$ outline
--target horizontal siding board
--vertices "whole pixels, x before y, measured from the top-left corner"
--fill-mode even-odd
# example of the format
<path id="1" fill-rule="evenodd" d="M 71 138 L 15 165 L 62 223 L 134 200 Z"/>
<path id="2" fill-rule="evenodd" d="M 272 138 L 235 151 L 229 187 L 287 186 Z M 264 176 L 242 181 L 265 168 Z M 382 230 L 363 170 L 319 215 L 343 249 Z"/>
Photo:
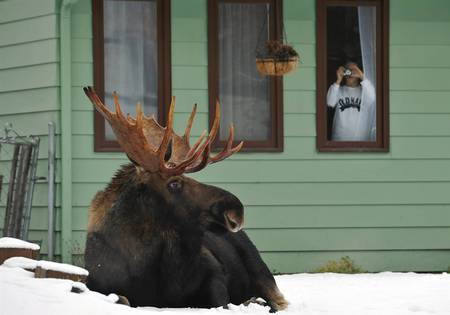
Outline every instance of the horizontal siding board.
<path id="1" fill-rule="evenodd" d="M 305 0 L 301 1 L 295 0 L 283 0 L 283 18 L 286 20 L 310 20 L 315 18 L 315 0 Z"/>
<path id="2" fill-rule="evenodd" d="M 450 227 L 450 204 L 445 205 L 404 205 L 390 206 L 368 205 L 364 206 L 356 205 L 334 206 L 245 206 L 245 222 L 244 226 L 246 230 L 260 229 L 315 228 L 343 228 L 406 227 Z M 82 231 L 86 229 L 88 220 L 88 206 L 73 207 L 72 220 L 73 230 Z M 84 196 L 88 203 L 92 202 L 93 196 Z M 46 226 L 44 222 L 35 224 L 35 228 Z M 45 215 L 46 208 L 36 208 Z"/>
<path id="3" fill-rule="evenodd" d="M 207 170 L 195 174 L 195 178 L 201 181 L 237 183 L 261 183 L 268 182 L 291 183 L 314 182 L 419 182 L 423 181 L 430 182 L 439 181 L 450 182 L 450 160 L 371 160 L 371 168 L 367 167 L 368 162 L 364 160 L 326 160 L 316 161 L 312 160 L 304 161 L 285 161 L 274 167 L 273 161 L 256 161 L 232 160 L 220 164 L 208 166 Z M 123 162 L 115 159 L 109 160 L 82 160 L 75 159 L 72 166 L 78 170 L 73 177 L 73 182 L 94 182 L 99 183 L 108 181 L 111 177 L 111 170 L 118 169 Z"/>
<path id="4" fill-rule="evenodd" d="M 92 86 L 93 84 L 93 70 L 92 63 L 72 63 L 72 87 L 79 87 L 81 90 L 81 87 L 88 86 Z M 120 95 L 120 91 L 116 91 L 119 93 Z"/>
<path id="5" fill-rule="evenodd" d="M 289 36 L 288 38 L 290 43 L 291 42 L 306 44 L 315 44 L 315 33 L 316 35 L 315 26 L 315 20 L 301 20 L 285 19 L 284 24 L 286 32 Z"/>
<path id="6" fill-rule="evenodd" d="M 71 17 L 71 30 L 72 38 L 79 38 L 92 39 L 93 35 L 92 32 L 92 16 L 91 14 L 83 13 L 73 13 Z"/>
<path id="7" fill-rule="evenodd" d="M 208 70 L 206 66 L 172 66 L 172 85 L 174 89 L 182 88 L 186 89 L 203 90 L 208 90 L 207 76 Z"/>
<path id="8" fill-rule="evenodd" d="M 450 113 L 450 107 L 448 104 L 450 97 L 450 90 L 448 91 L 390 91 L 390 113 L 403 113 L 407 114 L 410 113 L 431 114 Z"/>
<path id="9" fill-rule="evenodd" d="M 412 182 L 392 183 L 388 182 L 372 183 L 275 183 L 230 183 L 206 182 L 215 185 L 237 195 L 244 205 L 262 206 L 295 205 L 385 205 L 405 205 L 417 204 L 424 205 L 450 204 L 450 183 L 420 182 Z M 105 183 L 73 183 L 73 200 L 75 206 L 86 206 L 90 203 L 85 196 L 93 196 L 98 191 L 104 188 Z M 111 169 L 111 174 L 115 171 Z"/>
<path id="10" fill-rule="evenodd" d="M 401 21 L 391 20 L 390 25 L 390 45 L 450 45 L 450 21 L 437 22 L 431 21 Z"/>
<path id="11" fill-rule="evenodd" d="M 207 42 L 207 22 L 206 17 L 201 18 L 193 17 L 179 17 L 173 16 L 171 20 L 171 36 L 173 42 Z"/>
<path id="12" fill-rule="evenodd" d="M 192 0 L 188 1 L 182 0 L 172 0 L 171 5 L 172 12 L 171 13 L 173 17 L 180 18 L 184 17 L 189 18 L 206 18 L 207 14 L 206 10 L 207 6 L 207 0 Z"/>
<path id="13" fill-rule="evenodd" d="M 18 68 L 8 69 L 0 71 L 0 92 L 11 91 L 17 91 L 21 90 L 59 86 L 59 65 L 56 63 L 48 63 L 50 64 L 37 65 Z"/>
<path id="14" fill-rule="evenodd" d="M 41 135 L 40 137 L 39 135 L 40 143 L 39 148 L 38 163 L 47 164 L 48 152 L 48 136 L 46 135 Z M 6 161 L 10 161 L 13 153 L 14 151 L 13 147 L 10 145 L 5 145 L 7 144 L 1 146 L 0 153 L 0 163 L 2 163 Z M 55 145 L 56 150 L 55 151 L 56 157 L 58 160 L 61 156 L 60 151 L 60 142 L 58 138 L 56 138 Z"/>
<path id="15" fill-rule="evenodd" d="M 59 58 L 58 51 L 58 39 L 47 39 L 45 40 L 25 43 L 17 45 L 0 47 L 0 70 L 2 69 L 26 66 L 58 62 Z"/>
<path id="16" fill-rule="evenodd" d="M 425 69 L 417 68 L 392 68 L 390 71 L 390 86 L 391 90 L 396 90 L 407 91 L 411 90 L 416 91 L 450 91 L 450 80 L 447 79 L 450 77 L 450 68 L 423 68 Z"/>
<path id="17" fill-rule="evenodd" d="M 348 256 L 354 261 L 356 265 L 370 272 L 393 271 L 419 271 L 438 272 L 447 271 L 450 259 L 450 251 L 446 250 L 428 250 L 418 251 L 409 250 L 407 251 L 344 251 L 322 252 L 263 252 L 262 257 L 273 273 L 286 273 L 311 272 L 324 265 L 330 260 L 338 260 L 342 257 Z"/>
<path id="18" fill-rule="evenodd" d="M 77 63 L 92 63 L 93 61 L 92 50 L 93 48 L 92 39 L 88 38 L 72 38 L 71 44 L 72 62 Z"/>
<path id="19" fill-rule="evenodd" d="M 432 159 L 446 159 L 450 158 L 450 137 L 443 136 L 431 137 L 420 137 L 391 137 L 391 149 L 389 153 L 343 153 L 339 154 L 333 153 L 317 153 L 316 148 L 316 141 L 315 137 L 289 137 L 285 138 L 285 146 L 283 154 L 263 153 L 239 153 L 222 163 L 228 163 L 229 159 L 238 160 L 250 160 L 254 161 L 265 160 L 269 160 L 274 162 L 274 168 L 280 161 L 287 160 L 298 160 L 300 164 L 302 160 L 349 160 L 349 164 L 353 160 L 378 160 L 393 159 L 397 160 Z M 120 153 L 94 153 L 92 149 L 93 147 L 93 134 L 73 135 L 73 156 L 77 159 L 118 159 L 126 161 L 126 157 Z M 195 142 L 195 136 L 190 139 Z"/>
<path id="20" fill-rule="evenodd" d="M 172 57 L 171 61 L 173 66 L 207 66 L 207 43 L 203 42 L 172 42 L 171 45 L 172 53 Z"/>
<path id="21" fill-rule="evenodd" d="M 390 11 L 391 19 L 398 21 L 423 21 L 427 22 L 434 21 L 450 21 L 450 3 L 446 0 L 430 0 L 426 1 L 418 0 L 397 0 L 391 2 L 390 7 Z"/>
<path id="22" fill-rule="evenodd" d="M 38 112 L 55 111 L 59 110 L 59 88 L 55 87 L 49 87 L 47 88 L 41 88 L 26 90 L 16 90 L 12 92 L 6 92 L 0 93 L 0 106 L 2 106 L 1 115 L 24 114 L 34 112 Z"/>
<path id="23" fill-rule="evenodd" d="M 38 1 L 20 0 L 13 1 L 0 1 L 0 24 L 14 21 L 23 20 L 34 17 L 39 16 L 47 15 L 55 13 L 56 8 L 55 4 L 55 0 L 42 0 Z"/>
<path id="24" fill-rule="evenodd" d="M 390 68 L 404 67 L 419 68 L 419 67 L 428 68 L 450 67 L 450 61 L 448 57 L 450 54 L 450 45 L 397 45 L 392 45 L 390 48 Z"/>
<path id="25" fill-rule="evenodd" d="M 316 74 L 316 69 L 312 67 L 306 67 L 300 66 L 301 68 L 285 77 L 284 80 L 283 87 L 285 91 L 292 90 L 297 90 L 314 91 L 316 88 L 316 82 L 315 78 Z"/>
<path id="26" fill-rule="evenodd" d="M 14 128 L 19 134 L 24 135 L 48 135 L 48 121 L 59 122 L 59 111 L 48 111 L 46 112 L 28 113 L 24 113 L 13 115 L 0 115 L 0 126 L 3 126 L 7 123 L 12 123 Z M 56 122 L 56 131 L 59 135 L 60 126 Z"/>
<path id="27" fill-rule="evenodd" d="M 0 24 L 0 47 L 15 44 L 21 44 L 27 42 L 56 38 L 58 37 L 57 28 L 57 15 L 52 14 L 18 21 L 11 23 Z"/>
<path id="28" fill-rule="evenodd" d="M 440 228 L 400 228 L 347 228 L 343 229 L 331 228 L 316 229 L 312 228 L 304 229 L 250 229 L 246 231 L 254 242 L 257 248 L 261 251 L 328 251 L 335 250 L 339 251 L 354 250 L 435 250 L 450 249 L 450 239 L 448 236 L 450 232 L 450 227 Z"/>

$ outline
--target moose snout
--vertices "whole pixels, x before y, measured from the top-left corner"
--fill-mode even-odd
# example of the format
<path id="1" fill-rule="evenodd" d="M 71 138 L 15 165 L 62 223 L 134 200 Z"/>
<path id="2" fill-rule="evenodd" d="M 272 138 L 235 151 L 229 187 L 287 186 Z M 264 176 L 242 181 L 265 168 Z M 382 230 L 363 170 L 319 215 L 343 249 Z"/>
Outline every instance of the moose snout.
<path id="1" fill-rule="evenodd" d="M 230 210 L 225 211 L 224 215 L 225 223 L 229 231 L 233 232 L 237 232 L 242 229 L 244 221 L 244 218 L 242 214 L 238 214 L 236 210 L 232 209 Z"/>

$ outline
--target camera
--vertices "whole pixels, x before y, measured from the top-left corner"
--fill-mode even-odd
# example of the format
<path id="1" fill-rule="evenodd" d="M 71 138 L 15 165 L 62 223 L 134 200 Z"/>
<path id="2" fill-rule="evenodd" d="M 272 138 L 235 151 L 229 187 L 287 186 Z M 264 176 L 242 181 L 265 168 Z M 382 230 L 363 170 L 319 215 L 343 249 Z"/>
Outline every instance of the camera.
<path id="1" fill-rule="evenodd" d="M 352 75 L 352 71 L 351 70 L 346 68 L 347 69 L 344 69 L 343 73 L 345 74 L 343 75 L 347 77 Z"/>

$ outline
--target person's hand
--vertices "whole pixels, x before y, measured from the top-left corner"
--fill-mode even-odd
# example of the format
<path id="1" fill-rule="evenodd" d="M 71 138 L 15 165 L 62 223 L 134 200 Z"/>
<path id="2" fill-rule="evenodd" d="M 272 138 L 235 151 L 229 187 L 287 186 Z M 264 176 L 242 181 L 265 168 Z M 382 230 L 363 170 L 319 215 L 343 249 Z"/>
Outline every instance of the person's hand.
<path id="1" fill-rule="evenodd" d="M 350 66 L 349 64 L 349 68 L 352 72 L 351 77 L 359 78 L 362 81 L 364 78 L 364 74 L 360 68 L 355 64 L 351 64 Z"/>
<path id="2" fill-rule="evenodd" d="M 342 66 L 341 66 L 337 69 L 336 74 L 336 78 L 337 76 L 336 83 L 336 84 L 340 85 L 340 83 L 341 83 L 344 76 L 344 72 L 345 68 Z"/>

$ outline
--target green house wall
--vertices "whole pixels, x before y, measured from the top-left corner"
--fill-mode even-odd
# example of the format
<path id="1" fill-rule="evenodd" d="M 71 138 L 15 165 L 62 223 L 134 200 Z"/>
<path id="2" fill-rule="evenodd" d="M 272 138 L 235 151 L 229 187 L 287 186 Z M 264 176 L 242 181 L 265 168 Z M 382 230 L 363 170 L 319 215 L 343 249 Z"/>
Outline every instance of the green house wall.
<path id="1" fill-rule="evenodd" d="M 15 130 L 22 135 L 38 135 L 41 140 L 37 172 L 38 177 L 47 177 L 48 135 L 48 122 L 55 122 L 57 129 L 57 140 L 60 134 L 59 113 L 59 39 L 57 7 L 54 0 L 22 1 L 0 1 L 0 133 L 3 137 L 3 128 L 6 123 L 11 122 Z M 30 228 L 29 239 L 41 242 L 43 255 L 47 253 L 47 183 L 43 180 L 39 180 L 35 186 L 35 190 Z M 0 149 L 0 173 L 9 176 L 9 170 L 10 164 L 7 151 L 11 152 L 11 148 L 5 146 Z M 57 222 L 56 231 L 56 254 L 60 254 L 60 197 L 58 194 L 56 202 Z M 0 227 L 3 227 L 4 214 L 6 199 L 6 191 L 5 186 L 0 199 Z M 60 169 L 60 146 L 57 142 L 57 169 Z M 56 179 L 57 185 L 56 190 L 60 191 L 60 177 L 58 172 Z"/>
<path id="2" fill-rule="evenodd" d="M 446 0 L 390 0 L 390 153 L 318 153 L 316 149 L 315 103 L 315 0 L 283 0 L 284 23 L 288 37 L 303 58 L 299 70 L 284 78 L 284 153 L 240 153 L 195 175 L 195 179 L 225 188 L 238 196 L 246 206 L 246 229 L 273 272 L 291 272 L 310 271 L 332 259 L 348 255 L 365 270 L 430 271 L 446 271 L 450 264 L 450 60 L 450 3 Z M 16 17 L 0 13 L 0 123 L 11 120 L 25 132 L 46 134 L 46 121 L 59 119 L 57 33 L 57 18 L 52 1 L 39 1 L 39 5 Z M 72 7 L 71 24 L 72 187 L 71 250 L 74 263 L 82 264 L 87 220 L 87 209 L 94 194 L 105 186 L 117 168 L 128 160 L 121 153 L 93 153 L 93 109 L 81 90 L 81 86 L 93 84 L 91 7 L 90 0 L 80 0 Z M 199 112 L 193 132 L 194 137 L 207 127 L 207 0 L 172 0 L 172 94 L 177 96 L 175 129 L 181 132 L 193 102 L 199 103 Z M 46 223 L 46 186 L 38 184 L 32 223 L 32 236 L 45 238 Z M 40 44 L 44 47 L 31 58 L 28 48 Z M 41 151 L 41 172 L 46 170 L 46 149 Z M 39 32 L 26 33 L 33 27 L 26 23 L 42 23 Z M 43 93 L 37 103 L 33 93 Z M 20 105 L 10 106 L 11 99 Z"/>

